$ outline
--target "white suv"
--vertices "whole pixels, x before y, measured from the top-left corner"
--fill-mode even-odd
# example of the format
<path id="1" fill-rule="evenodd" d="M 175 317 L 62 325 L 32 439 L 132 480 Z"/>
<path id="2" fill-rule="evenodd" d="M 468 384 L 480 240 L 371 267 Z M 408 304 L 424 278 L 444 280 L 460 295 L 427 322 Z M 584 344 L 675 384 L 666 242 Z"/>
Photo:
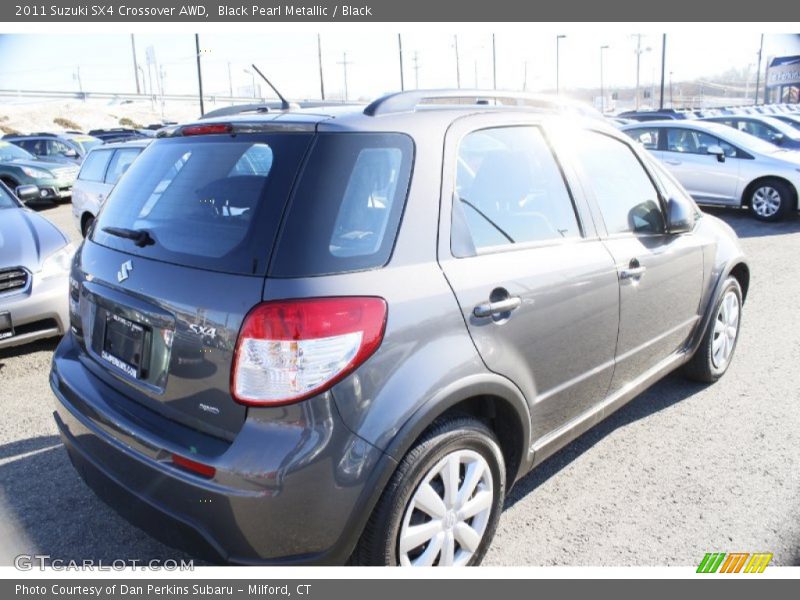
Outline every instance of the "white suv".
<path id="1" fill-rule="evenodd" d="M 74 220 L 77 228 L 85 238 L 102 205 L 117 182 L 151 140 L 140 140 L 112 143 L 95 147 L 86 156 L 72 190 L 72 208 Z"/>

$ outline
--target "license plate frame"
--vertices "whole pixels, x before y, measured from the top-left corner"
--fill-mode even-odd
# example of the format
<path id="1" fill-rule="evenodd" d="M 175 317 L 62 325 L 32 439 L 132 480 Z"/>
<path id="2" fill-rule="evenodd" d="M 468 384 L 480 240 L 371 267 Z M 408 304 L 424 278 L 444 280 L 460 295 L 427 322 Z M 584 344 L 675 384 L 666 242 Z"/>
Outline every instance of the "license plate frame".
<path id="1" fill-rule="evenodd" d="M 106 319 L 100 355 L 106 362 L 133 379 L 143 379 L 146 375 L 149 334 L 149 329 L 141 324 L 116 314 L 108 313 Z"/>
<path id="2" fill-rule="evenodd" d="M 12 320 L 11 315 L 9 311 L 0 311 L 0 341 L 6 340 L 14 337 L 15 333 Z"/>

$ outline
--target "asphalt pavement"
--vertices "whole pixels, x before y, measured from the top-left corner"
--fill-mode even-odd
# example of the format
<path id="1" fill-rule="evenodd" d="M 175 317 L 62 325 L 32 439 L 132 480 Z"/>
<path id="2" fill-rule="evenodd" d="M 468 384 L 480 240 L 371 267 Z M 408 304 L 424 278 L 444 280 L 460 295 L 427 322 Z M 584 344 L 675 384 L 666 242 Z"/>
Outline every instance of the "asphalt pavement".
<path id="1" fill-rule="evenodd" d="M 752 277 L 738 346 L 731 368 L 723 379 L 710 387 L 689 382 L 677 374 L 670 375 L 536 469 L 517 484 L 508 498 L 496 537 L 484 565 L 683 565 L 697 565 L 706 552 L 772 552 L 773 564 L 800 565 L 800 387 L 797 380 L 800 351 L 800 221 L 796 215 L 778 225 L 755 222 L 743 211 L 711 210 L 735 228 L 751 260 Z M 116 515 L 84 485 L 72 468 L 57 435 L 47 374 L 55 340 L 0 352 L 0 558 L 0 564 L 10 564 L 17 554 L 45 554 L 61 560 L 188 559 L 187 555 L 160 544 Z M 68 204 L 41 209 L 43 215 L 78 240 Z"/>

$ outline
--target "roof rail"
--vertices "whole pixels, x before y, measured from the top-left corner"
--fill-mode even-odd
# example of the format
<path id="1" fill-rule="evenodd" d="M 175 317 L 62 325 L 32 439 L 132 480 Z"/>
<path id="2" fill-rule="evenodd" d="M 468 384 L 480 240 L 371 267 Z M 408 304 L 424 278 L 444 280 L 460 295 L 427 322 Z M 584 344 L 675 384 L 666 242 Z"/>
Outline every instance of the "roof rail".
<path id="1" fill-rule="evenodd" d="M 580 113 L 588 117 L 601 117 L 600 113 L 587 104 L 551 95 L 512 91 L 469 89 L 433 89 L 431 90 L 416 90 L 400 92 L 389 94 L 375 100 L 366 107 L 363 112 L 368 116 L 375 116 L 403 112 L 413 112 L 423 101 L 454 99 L 474 100 L 471 104 L 485 105 L 490 104 L 489 100 L 494 100 L 494 104 L 502 106 L 501 100 L 513 100 L 513 106 L 528 107 L 560 111 L 569 110 Z"/>

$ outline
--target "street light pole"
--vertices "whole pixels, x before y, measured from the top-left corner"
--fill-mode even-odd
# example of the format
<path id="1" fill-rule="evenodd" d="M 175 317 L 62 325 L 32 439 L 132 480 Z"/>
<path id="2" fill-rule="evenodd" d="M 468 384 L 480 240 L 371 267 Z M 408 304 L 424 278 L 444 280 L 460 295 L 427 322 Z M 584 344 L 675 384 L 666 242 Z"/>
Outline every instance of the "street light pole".
<path id="1" fill-rule="evenodd" d="M 635 110 L 639 111 L 640 105 L 640 59 L 643 52 L 648 52 L 652 49 L 649 46 L 644 49 L 641 48 L 641 42 L 642 34 L 635 34 L 637 38 L 636 55 L 636 71 Z"/>
<path id="2" fill-rule="evenodd" d="M 324 102 L 325 98 L 325 91 L 323 73 L 322 57 L 321 42 L 321 36 L 318 32 L 317 36 L 318 48 L 318 54 L 319 72 L 320 84 L 321 98 Z"/>
<path id="3" fill-rule="evenodd" d="M 665 75 L 665 67 L 666 45 L 666 32 L 662 36 L 661 78 L 660 83 L 660 110 L 664 110 L 664 97 Z"/>
<path id="4" fill-rule="evenodd" d="M 400 79 L 400 83 L 401 91 L 404 91 L 404 74 L 403 53 L 402 38 L 400 33 L 398 33 L 398 45 L 399 57 Z"/>
<path id="5" fill-rule="evenodd" d="M 557 35 L 556 38 L 556 92 L 558 96 L 560 93 L 560 40 L 566 38 L 566 35 Z"/>
<path id="6" fill-rule="evenodd" d="M 497 83 L 496 60 L 496 52 L 495 35 L 493 32 L 492 37 L 492 50 L 493 72 L 493 89 L 497 90 Z"/>
<path id="7" fill-rule="evenodd" d="M 136 84 L 136 91 L 137 95 L 141 93 L 137 61 L 135 42 L 134 34 L 131 34 L 131 41 L 133 61 L 134 73 Z"/>
<path id="8" fill-rule="evenodd" d="M 456 33 L 454 36 L 455 62 L 456 60 L 456 70 L 457 88 L 459 89 L 461 88 L 460 67 L 459 53 L 458 44 L 458 36 Z"/>
<path id="9" fill-rule="evenodd" d="M 753 105 L 758 105 L 760 80 L 761 67 L 763 47 L 764 43 L 764 35 L 762 32 L 760 40 L 760 45 L 758 53 L 757 75 L 755 89 L 754 101 Z"/>
<path id="10" fill-rule="evenodd" d="M 200 113 L 202 117 L 204 114 L 204 109 L 203 88 L 202 79 L 201 60 L 201 56 L 199 40 L 199 34 L 195 34 L 196 52 L 197 73 L 198 77 L 199 100 L 200 104 Z M 163 95 L 163 88 L 162 90 L 162 97 Z"/>
<path id="11" fill-rule="evenodd" d="M 601 108 L 601 113 L 605 115 L 605 106 L 604 83 L 604 51 L 610 47 L 607 45 L 602 45 L 600 48 L 600 86 Z"/>

